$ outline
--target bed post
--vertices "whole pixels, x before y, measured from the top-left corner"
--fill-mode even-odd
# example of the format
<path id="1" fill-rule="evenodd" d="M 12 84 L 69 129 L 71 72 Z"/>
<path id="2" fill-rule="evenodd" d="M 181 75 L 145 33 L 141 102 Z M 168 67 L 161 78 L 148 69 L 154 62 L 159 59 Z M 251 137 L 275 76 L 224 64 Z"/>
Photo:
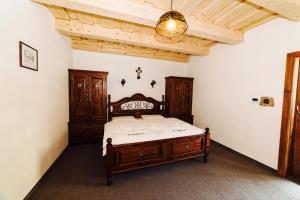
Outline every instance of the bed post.
<path id="1" fill-rule="evenodd" d="M 112 139 L 110 138 L 107 139 L 106 152 L 106 171 L 107 181 L 107 185 L 109 185 L 110 186 L 112 182 L 112 176 L 113 160 L 112 143 Z"/>
<path id="2" fill-rule="evenodd" d="M 108 121 L 109 121 L 113 120 L 111 118 L 111 95 L 108 95 L 108 102 L 107 106 L 108 114 Z"/>
<path id="3" fill-rule="evenodd" d="M 165 109 L 165 95 L 162 95 L 162 111 L 164 115 Z"/>
<path id="4" fill-rule="evenodd" d="M 204 135 L 205 133 L 204 148 L 204 155 L 203 160 L 206 164 L 207 160 L 207 159 L 209 152 L 208 148 L 209 146 L 208 147 L 210 140 L 209 142 L 210 138 L 209 128 L 205 128 L 205 132 Z"/>

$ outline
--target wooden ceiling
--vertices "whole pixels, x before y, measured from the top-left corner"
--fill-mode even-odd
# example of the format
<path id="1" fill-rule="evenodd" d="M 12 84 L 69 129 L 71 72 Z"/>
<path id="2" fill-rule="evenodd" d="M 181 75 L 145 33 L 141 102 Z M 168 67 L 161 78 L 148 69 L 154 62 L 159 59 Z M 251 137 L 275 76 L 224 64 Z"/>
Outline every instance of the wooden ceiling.
<path id="1" fill-rule="evenodd" d="M 32 0 L 45 5 L 55 17 L 55 24 L 56 28 L 59 32 L 72 38 L 72 48 L 92 51 L 121 54 L 161 59 L 172 60 L 180 62 L 188 62 L 190 55 L 203 56 L 208 55 L 210 47 L 222 43 L 233 45 L 243 42 L 244 38 L 244 32 L 280 16 L 296 21 L 300 20 L 300 0 L 249 0 L 245 1 L 241 0 L 174 0 L 173 9 L 179 11 L 185 15 L 189 26 L 187 33 L 180 37 L 171 40 L 158 36 L 155 32 L 154 28 L 159 17 L 166 11 L 170 9 L 170 0 Z"/>

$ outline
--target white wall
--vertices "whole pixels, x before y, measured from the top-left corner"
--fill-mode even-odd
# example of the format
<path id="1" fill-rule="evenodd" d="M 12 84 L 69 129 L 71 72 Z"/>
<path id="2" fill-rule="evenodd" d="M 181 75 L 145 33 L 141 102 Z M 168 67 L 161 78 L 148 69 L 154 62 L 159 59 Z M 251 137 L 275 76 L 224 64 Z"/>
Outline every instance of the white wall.
<path id="1" fill-rule="evenodd" d="M 234 46 L 224 45 L 220 45 L 213 48 L 210 55 L 206 57 L 193 57 L 189 65 L 189 75 L 195 77 L 193 109 L 195 117 L 195 124 L 203 127 L 210 126 L 212 134 L 212 139 L 273 168 L 277 169 L 281 121 L 286 53 L 300 50 L 300 24 L 291 22 L 281 19 L 277 19 L 246 33 L 244 43 Z M 262 96 L 271 96 L 275 98 L 275 107 L 273 108 L 260 106 L 256 103 L 251 102 L 251 97 L 260 97 Z"/>
<path id="2" fill-rule="evenodd" d="M 14 200 L 23 199 L 67 145 L 68 100 L 68 77 L 67 68 L 71 65 L 72 57 L 69 39 L 61 36 L 55 30 L 53 17 L 45 7 L 34 3 L 28 0 L 10 0 L 1 3 L 0 10 L 1 27 L 0 48 L 1 53 L 0 58 L 0 135 L 0 200 Z M 38 72 L 19 67 L 19 63 L 18 44 L 19 40 L 30 45 L 39 50 L 39 70 Z"/>
<path id="3" fill-rule="evenodd" d="M 83 51 L 77 50 L 73 50 L 73 68 L 78 69 L 105 71 L 109 72 L 108 81 L 108 94 L 112 94 L 112 100 L 114 101 L 126 96 L 130 96 L 135 93 L 139 92 L 157 99 L 157 100 L 161 100 L 161 95 L 165 94 L 165 81 L 164 77 L 172 75 L 182 76 L 186 76 L 187 63 L 183 63 L 160 60 L 143 58 L 128 56 Z M 142 70 L 141 79 L 137 80 L 137 75 L 135 71 L 139 66 Z M 121 86 L 121 81 L 123 77 L 127 81 L 124 87 Z M 153 79 L 158 83 L 152 88 L 150 84 Z"/>

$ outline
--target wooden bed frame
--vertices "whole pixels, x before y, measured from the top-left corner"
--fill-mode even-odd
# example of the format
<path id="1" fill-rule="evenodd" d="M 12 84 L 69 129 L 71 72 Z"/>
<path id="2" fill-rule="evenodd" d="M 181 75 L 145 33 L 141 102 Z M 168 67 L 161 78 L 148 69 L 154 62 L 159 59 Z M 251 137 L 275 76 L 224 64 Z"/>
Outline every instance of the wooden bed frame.
<path id="1" fill-rule="evenodd" d="M 159 140 L 127 144 L 117 145 L 113 145 L 111 137 L 107 139 L 106 152 L 106 166 L 107 184 L 111 186 L 112 180 L 112 175 L 123 172 L 128 171 L 174 162 L 176 161 L 189 159 L 197 157 L 203 157 L 203 161 L 206 163 L 209 152 L 210 138 L 209 128 L 206 128 L 204 134 L 203 134 Z M 116 102 L 111 102 L 110 94 L 108 97 L 108 118 L 111 122 L 112 117 L 123 116 L 131 116 L 136 112 L 140 112 L 141 115 L 150 114 L 164 114 L 164 95 L 161 102 L 150 97 L 146 97 L 142 94 L 137 93 L 130 97 L 126 97 Z"/>

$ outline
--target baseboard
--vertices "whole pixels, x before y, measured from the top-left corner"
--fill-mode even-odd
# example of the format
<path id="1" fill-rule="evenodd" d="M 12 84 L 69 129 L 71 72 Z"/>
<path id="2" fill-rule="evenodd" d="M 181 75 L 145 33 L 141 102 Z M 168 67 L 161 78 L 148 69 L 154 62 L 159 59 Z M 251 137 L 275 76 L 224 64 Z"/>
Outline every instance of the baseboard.
<path id="1" fill-rule="evenodd" d="M 278 174 L 277 170 L 274 169 L 256 160 L 238 152 L 222 144 L 220 144 L 220 143 L 213 140 L 210 141 L 213 143 L 214 145 L 214 143 L 231 152 L 234 154 L 235 154 L 248 160 L 252 162 L 254 162 L 261 167 L 277 175 Z"/>
<path id="2" fill-rule="evenodd" d="M 33 193 L 35 193 L 35 192 L 41 184 L 46 178 L 48 176 L 49 172 L 53 167 L 58 160 L 60 160 L 62 155 L 65 151 L 68 146 L 69 145 L 67 145 L 58 157 L 47 170 L 44 174 L 34 186 L 30 191 L 25 197 L 23 200 L 29 200 Z"/>

